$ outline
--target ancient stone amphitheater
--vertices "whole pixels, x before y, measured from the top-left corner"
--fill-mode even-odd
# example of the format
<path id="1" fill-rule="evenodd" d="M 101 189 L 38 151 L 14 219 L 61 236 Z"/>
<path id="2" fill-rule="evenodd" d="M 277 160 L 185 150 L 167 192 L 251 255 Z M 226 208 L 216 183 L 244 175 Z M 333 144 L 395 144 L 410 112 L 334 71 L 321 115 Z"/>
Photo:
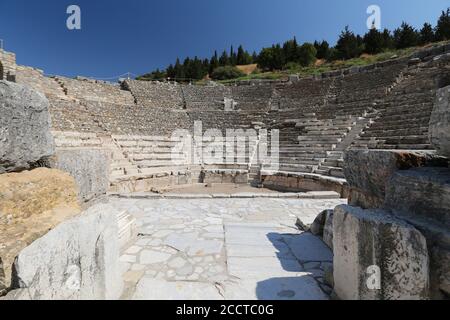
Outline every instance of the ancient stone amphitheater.
<path id="1" fill-rule="evenodd" d="M 406 58 L 397 58 L 367 66 L 338 70 L 307 78 L 290 77 L 289 81 L 254 81 L 225 86 L 212 83 L 204 86 L 130 80 L 114 84 L 81 78 L 48 77 L 40 70 L 16 64 L 14 54 L 0 50 L 0 290 L 3 299 L 396 299 L 448 299 L 450 292 L 450 116 L 450 44 L 425 48 Z"/>

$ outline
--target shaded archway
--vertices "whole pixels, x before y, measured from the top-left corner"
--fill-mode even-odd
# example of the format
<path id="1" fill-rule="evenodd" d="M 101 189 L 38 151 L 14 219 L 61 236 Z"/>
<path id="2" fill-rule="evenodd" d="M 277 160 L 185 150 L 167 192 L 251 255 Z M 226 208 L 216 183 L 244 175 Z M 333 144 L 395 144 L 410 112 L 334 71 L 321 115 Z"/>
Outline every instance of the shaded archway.
<path id="1" fill-rule="evenodd" d="M 0 80 L 3 80 L 4 78 L 4 71 L 3 66 L 0 60 Z"/>

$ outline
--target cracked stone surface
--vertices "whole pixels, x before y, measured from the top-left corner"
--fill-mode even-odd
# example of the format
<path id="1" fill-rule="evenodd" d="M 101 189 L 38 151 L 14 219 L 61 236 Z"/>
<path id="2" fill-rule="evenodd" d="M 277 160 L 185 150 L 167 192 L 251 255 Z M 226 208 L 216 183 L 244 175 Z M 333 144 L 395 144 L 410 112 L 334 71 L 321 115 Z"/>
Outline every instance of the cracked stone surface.
<path id="1" fill-rule="evenodd" d="M 253 199 L 111 199 L 110 202 L 119 209 L 126 210 L 138 220 L 139 238 L 121 256 L 123 276 L 126 286 L 122 299 L 153 300 L 171 299 L 206 300 L 216 299 L 283 300 L 319 300 L 328 299 L 332 290 L 325 281 L 325 271 L 332 263 L 333 256 L 329 248 L 318 238 L 309 233 L 300 231 L 296 226 L 297 219 L 317 215 L 325 209 L 332 209 L 346 200 L 327 200 L 262 198 L 257 200 Z"/>

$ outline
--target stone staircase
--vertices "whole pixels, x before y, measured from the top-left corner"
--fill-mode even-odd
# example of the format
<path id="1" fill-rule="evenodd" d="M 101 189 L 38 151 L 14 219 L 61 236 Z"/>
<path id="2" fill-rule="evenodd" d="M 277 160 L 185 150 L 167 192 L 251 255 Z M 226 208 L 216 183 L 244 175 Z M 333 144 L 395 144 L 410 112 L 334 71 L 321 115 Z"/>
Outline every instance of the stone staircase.
<path id="1" fill-rule="evenodd" d="M 417 66 L 411 67 L 403 73 L 394 86 L 389 89 L 389 93 L 384 101 L 376 106 L 379 114 L 370 126 L 366 128 L 359 138 L 353 145 L 358 148 L 379 149 L 427 150 L 432 148 L 429 142 L 428 133 L 428 127 L 436 92 L 436 80 L 444 75 L 449 73 L 449 71 L 429 63 L 423 63 Z"/>
<path id="2" fill-rule="evenodd" d="M 110 170 L 111 174 L 110 179 L 112 182 L 119 179 L 123 179 L 124 177 L 135 176 L 140 173 L 139 168 L 134 164 L 132 160 L 128 158 L 121 147 L 113 137 L 109 135 L 104 135 L 100 137 L 100 138 L 104 147 L 110 149 L 112 152 L 112 157 L 111 161 Z"/>

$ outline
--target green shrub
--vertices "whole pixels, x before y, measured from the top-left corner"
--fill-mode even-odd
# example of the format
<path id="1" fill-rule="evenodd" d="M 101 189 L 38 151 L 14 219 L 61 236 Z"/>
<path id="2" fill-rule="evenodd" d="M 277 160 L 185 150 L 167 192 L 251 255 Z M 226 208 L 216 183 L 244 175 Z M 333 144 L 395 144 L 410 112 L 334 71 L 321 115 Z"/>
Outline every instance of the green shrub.
<path id="1" fill-rule="evenodd" d="M 288 71 L 289 73 L 293 73 L 300 72 L 298 71 L 302 68 L 300 64 L 295 62 L 288 62 L 284 67 L 283 69 L 286 71 Z"/>
<path id="2" fill-rule="evenodd" d="M 219 67 L 214 70 L 211 76 L 212 80 L 226 80 L 235 79 L 244 76 L 245 74 L 237 68 L 233 66 L 225 66 L 223 67 Z"/>

